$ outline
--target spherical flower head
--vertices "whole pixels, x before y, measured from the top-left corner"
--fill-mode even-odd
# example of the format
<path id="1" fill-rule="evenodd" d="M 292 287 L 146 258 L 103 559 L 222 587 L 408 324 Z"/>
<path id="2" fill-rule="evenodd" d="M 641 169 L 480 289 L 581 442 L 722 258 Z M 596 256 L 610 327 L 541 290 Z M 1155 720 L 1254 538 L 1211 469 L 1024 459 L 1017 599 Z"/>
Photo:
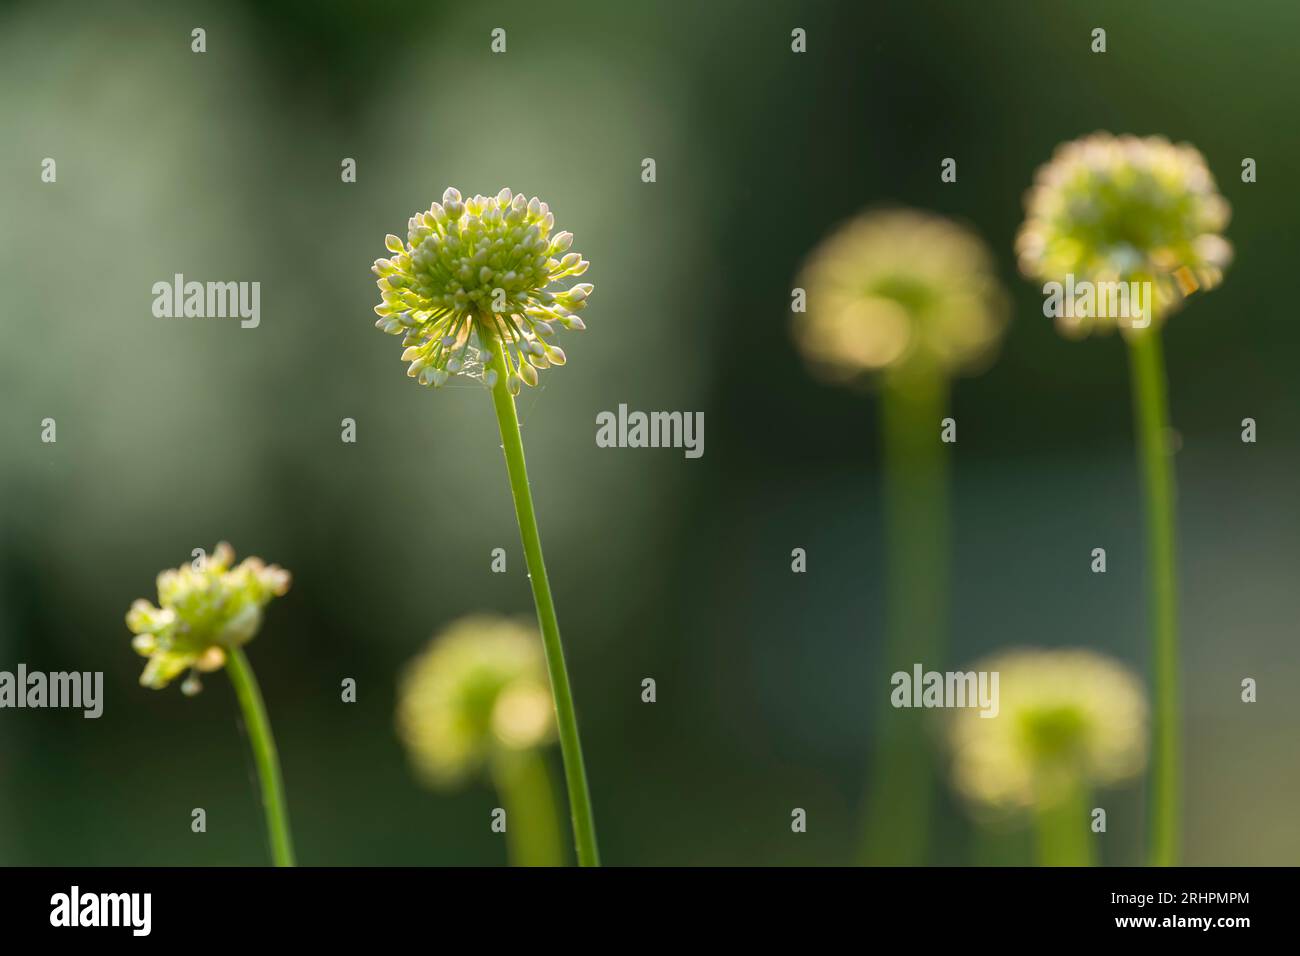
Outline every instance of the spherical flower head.
<path id="1" fill-rule="evenodd" d="M 1230 206 L 1218 191 L 1202 154 L 1189 144 L 1174 145 L 1159 135 L 1142 138 L 1100 132 L 1059 146 L 1050 162 L 1040 168 L 1026 199 L 1027 215 L 1015 242 L 1021 271 L 1026 277 L 1062 283 L 1067 275 L 1092 282 L 1151 282 L 1150 314 L 1142 317 L 1063 317 L 1057 320 L 1062 331 L 1075 338 L 1095 329 L 1126 328 L 1164 320 L 1193 290 L 1217 286 L 1233 252 L 1221 233 L 1230 218 Z"/>
<path id="2" fill-rule="evenodd" d="M 443 788 L 458 783 L 482 767 L 499 750 L 521 750 L 539 746 L 555 736 L 555 717 L 542 646 L 535 628 L 510 619 L 491 616 L 469 616 L 454 623 L 431 641 L 425 652 L 409 664 L 400 683 L 396 725 L 418 774 L 430 785 Z"/>
<path id="3" fill-rule="evenodd" d="M 977 709 L 959 708 L 946 712 L 955 787 L 978 808 L 1006 812 L 1053 805 L 1080 786 L 1101 787 L 1117 784 L 1141 772 L 1146 761 L 1147 705 L 1142 682 L 1118 662 L 1086 649 L 1009 651 L 973 666 L 972 671 L 999 673 L 999 706 L 996 716 L 982 717 Z"/>
<path id="4" fill-rule="evenodd" d="M 230 545 L 222 541 L 211 554 L 157 575 L 158 607 L 143 599 L 135 601 L 125 617 L 128 628 L 136 635 L 131 646 L 149 660 L 139 680 L 142 685 L 161 690 L 186 669 L 192 672 L 181 688 L 189 696 L 202 689 L 196 673 L 219 670 L 226 662 L 226 649 L 245 644 L 255 636 L 262 622 L 262 609 L 272 598 L 287 593 L 291 579 L 289 572 L 251 556 L 232 568 L 234 553 Z"/>
<path id="5" fill-rule="evenodd" d="M 451 188 L 425 212 L 416 213 L 409 221 L 406 241 L 389 234 L 385 243 L 393 257 L 374 261 L 373 269 L 381 295 L 376 326 L 386 333 L 402 336 L 408 375 L 422 385 L 440 387 L 456 374 L 480 379 L 491 388 L 498 374 L 492 366 L 496 341 L 505 345 L 507 385 L 516 394 L 521 384 L 536 385 L 539 370 L 565 364 L 565 352 L 552 341 L 558 329 L 580 330 L 586 327 L 580 317 L 594 286 L 581 282 L 557 291 L 547 290 L 553 283 L 585 273 L 590 263 L 569 249 L 574 238 L 568 231 L 552 234 L 554 216 L 544 202 L 502 189 L 494 198 L 478 195 L 464 202 L 458 190 Z"/>
<path id="6" fill-rule="evenodd" d="M 796 284 L 807 292 L 806 312 L 795 314 L 794 333 L 797 344 L 814 371 L 833 383 L 851 382 L 869 374 L 914 363 L 931 365 L 948 372 L 977 370 L 990 357 L 1007 321 L 1007 302 L 984 242 L 971 231 L 934 214 L 907 210 L 888 210 L 863 213 L 834 231 L 810 255 Z"/>

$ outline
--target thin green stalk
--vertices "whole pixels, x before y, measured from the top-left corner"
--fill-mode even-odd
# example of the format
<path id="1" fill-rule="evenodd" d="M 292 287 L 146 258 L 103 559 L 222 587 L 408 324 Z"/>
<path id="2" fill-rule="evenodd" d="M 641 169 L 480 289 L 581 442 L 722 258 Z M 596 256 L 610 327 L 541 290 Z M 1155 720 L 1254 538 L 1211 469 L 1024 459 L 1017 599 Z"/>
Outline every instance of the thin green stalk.
<path id="1" fill-rule="evenodd" d="M 552 867 L 562 865 L 564 856 L 551 779 L 544 757 L 535 747 L 524 750 L 499 750 L 492 756 L 491 769 L 494 784 L 506 810 L 507 825 L 506 834 L 511 865 L 527 867 Z"/>
<path id="2" fill-rule="evenodd" d="M 498 336 L 492 335 L 494 354 L 492 364 L 498 374 L 492 392 L 513 498 L 546 657 L 557 717 L 562 756 L 570 804 L 579 866 L 599 866 L 599 860 L 593 814 L 577 724 L 576 713 L 565 662 L 556 613 L 549 585 L 527 473 L 523 446 L 514 399 L 508 388 L 509 369 L 503 344 Z"/>
<path id="3" fill-rule="evenodd" d="M 886 374 L 880 396 L 884 467 L 884 497 L 887 574 L 885 646 L 880 661 L 884 679 L 873 683 L 882 701 L 877 719 L 878 735 L 872 764 L 867 822 L 859 859 L 871 865 L 920 865 L 926 861 L 933 800 L 933 770 L 924 710 L 892 708 L 887 691 L 887 677 L 900 670 L 911 673 L 914 662 L 931 669 L 940 666 L 946 653 L 949 519 L 948 463 L 939 428 L 948 402 L 948 381 L 940 368 L 914 362 Z"/>
<path id="4" fill-rule="evenodd" d="M 1143 480 L 1148 571 L 1148 612 L 1150 619 L 1154 709 L 1151 773 L 1149 790 L 1150 864 L 1161 866 L 1177 865 L 1180 853 L 1181 813 L 1179 783 L 1181 774 L 1179 660 L 1177 624 L 1176 532 L 1175 527 L 1176 489 L 1168 437 L 1167 381 L 1159 332 L 1154 328 L 1129 337 L 1135 422 Z"/>
<path id="5" fill-rule="evenodd" d="M 273 863 L 280 867 L 294 866 L 295 862 L 277 751 L 259 686 L 243 649 L 237 646 L 227 648 L 227 671 L 242 709 L 258 773 L 266 822 L 270 839 Z"/>
<path id="6" fill-rule="evenodd" d="M 1094 848 L 1087 804 L 1087 791 L 1081 785 L 1068 790 L 1058 801 L 1035 809 L 1035 850 L 1039 866 L 1091 866 L 1095 865 Z"/>
<path id="7" fill-rule="evenodd" d="M 1029 830 L 1014 826 L 1011 821 L 982 821 L 976 820 L 968 831 L 967 859 L 970 866 L 978 868 L 1017 866 L 1026 866 L 1033 855 L 1034 834 Z"/>

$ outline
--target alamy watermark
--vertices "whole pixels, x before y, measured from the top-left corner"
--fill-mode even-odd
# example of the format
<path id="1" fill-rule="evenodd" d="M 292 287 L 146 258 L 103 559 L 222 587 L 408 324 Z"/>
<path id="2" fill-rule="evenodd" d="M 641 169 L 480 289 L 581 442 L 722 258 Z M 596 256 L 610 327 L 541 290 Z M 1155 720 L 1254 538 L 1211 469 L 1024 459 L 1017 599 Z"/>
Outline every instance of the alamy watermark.
<path id="1" fill-rule="evenodd" d="M 151 931 L 151 892 L 116 893 L 82 893 L 77 885 L 73 885 L 68 893 L 56 893 L 51 898 L 50 925 L 54 927 L 130 927 L 134 936 L 148 936 Z"/>
<path id="2" fill-rule="evenodd" d="M 1043 287 L 1044 300 L 1043 311 L 1044 317 L 1062 319 L 1079 319 L 1102 318 L 1115 320 L 1118 325 L 1139 329 L 1145 328 L 1151 324 L 1152 284 L 1148 281 L 1104 281 L 1076 280 L 1074 274 L 1066 274 L 1064 283 L 1053 281 L 1045 283 Z"/>
<path id="3" fill-rule="evenodd" d="M 697 459 L 704 454 L 704 412 L 659 411 L 647 412 L 634 410 L 629 412 L 627 404 L 620 404 L 617 411 L 600 411 L 596 417 L 596 445 L 602 448 L 682 448 L 686 458 Z"/>
<path id="4" fill-rule="evenodd" d="M 0 708 L 59 708 L 82 709 L 84 719 L 98 719 L 103 713 L 103 672 L 52 672 L 29 671 L 24 663 L 18 663 L 16 672 L 0 671 Z"/>
<path id="5" fill-rule="evenodd" d="M 207 282 L 185 281 L 183 274 L 175 274 L 171 282 L 163 281 L 155 282 L 152 287 L 154 298 L 152 309 L 153 315 L 160 318 L 218 318 L 239 317 L 241 328 L 256 328 L 260 323 L 260 281 L 227 282 L 211 281 Z"/>
<path id="6" fill-rule="evenodd" d="M 891 676 L 891 703 L 894 708 L 979 708 L 982 719 L 996 717 L 999 712 L 999 671 L 940 672 L 923 670 L 922 664 L 915 663 L 911 673 L 899 670 Z"/>

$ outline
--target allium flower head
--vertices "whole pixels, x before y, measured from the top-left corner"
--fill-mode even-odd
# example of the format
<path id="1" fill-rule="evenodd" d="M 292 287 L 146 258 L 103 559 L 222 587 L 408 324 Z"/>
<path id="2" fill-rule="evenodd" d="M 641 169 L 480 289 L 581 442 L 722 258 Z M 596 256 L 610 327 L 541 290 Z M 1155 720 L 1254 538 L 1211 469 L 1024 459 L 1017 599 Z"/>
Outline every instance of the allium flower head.
<path id="1" fill-rule="evenodd" d="M 549 741 L 555 733 L 555 716 L 540 638 L 534 628 L 510 619 L 488 616 L 472 616 L 459 620 L 433 639 L 424 653 L 409 664 L 400 684 L 397 717 L 398 731 L 420 776 L 433 786 L 447 786 L 460 781 L 481 767 L 496 748 L 527 749 Z"/>
<path id="2" fill-rule="evenodd" d="M 506 346 L 508 383 L 513 394 L 521 384 L 536 385 L 538 370 L 565 364 L 565 352 L 550 341 L 559 328 L 580 330 L 586 327 L 579 316 L 594 286 L 582 282 L 554 292 L 546 288 L 563 279 L 582 275 L 590 264 L 577 253 L 568 251 L 574 237 L 568 232 L 552 233 L 554 218 L 546 203 L 503 189 L 494 197 L 478 195 L 464 202 L 458 190 L 451 188 L 425 212 L 416 213 L 409 221 L 406 241 L 389 234 L 385 242 L 393 257 L 374 261 L 373 269 L 381 295 L 376 326 L 389 334 L 402 335 L 409 375 L 424 385 L 442 386 L 453 374 L 481 378 L 489 387 L 495 384 L 496 370 L 489 367 L 496 339 Z"/>
<path id="3" fill-rule="evenodd" d="M 1073 787 L 1114 785 L 1139 773 L 1145 765 L 1147 705 L 1142 682 L 1122 665 L 1095 652 L 1079 649 L 1058 650 L 1026 649 L 1007 652 L 972 666 L 976 672 L 999 672 L 999 711 L 995 717 L 981 717 L 978 711 L 958 708 L 946 713 L 955 787 L 977 805 L 998 810 L 1015 810 L 1053 804 Z"/>
<path id="4" fill-rule="evenodd" d="M 149 660 L 139 680 L 142 685 L 156 689 L 163 688 L 183 671 L 192 670 L 181 689 L 188 695 L 202 689 L 195 672 L 219 670 L 226 662 L 226 649 L 248 643 L 256 634 L 262 622 L 262 609 L 272 598 L 287 593 L 291 580 L 289 572 L 251 556 L 232 568 L 234 553 L 230 545 L 222 541 L 209 555 L 157 575 L 158 607 L 143 599 L 135 601 L 125 617 L 128 628 L 136 635 L 131 646 Z"/>
<path id="5" fill-rule="evenodd" d="M 887 210 L 860 214 L 830 235 L 810 255 L 796 284 L 807 292 L 806 312 L 795 314 L 794 335 L 808 363 L 830 381 L 847 382 L 876 371 L 918 360 L 948 371 L 968 370 L 986 361 L 1001 333 L 1007 318 L 1007 304 L 984 243 L 967 229 L 936 215 L 908 210 Z"/>
<path id="6" fill-rule="evenodd" d="M 1185 296 L 1199 287 L 1209 289 L 1218 284 L 1231 258 L 1231 247 L 1221 234 L 1230 217 L 1230 206 L 1218 191 L 1202 154 L 1189 144 L 1174 145 L 1162 137 L 1117 136 L 1102 131 L 1059 146 L 1050 162 L 1040 168 L 1026 199 L 1027 215 L 1015 242 L 1021 271 L 1028 277 L 1061 282 L 1068 275 L 1093 282 L 1151 281 L 1152 319 L 1160 321 L 1177 308 Z M 1061 319 L 1062 331 L 1074 335 L 1086 334 L 1094 325 L 1109 329 L 1114 319 Z"/>

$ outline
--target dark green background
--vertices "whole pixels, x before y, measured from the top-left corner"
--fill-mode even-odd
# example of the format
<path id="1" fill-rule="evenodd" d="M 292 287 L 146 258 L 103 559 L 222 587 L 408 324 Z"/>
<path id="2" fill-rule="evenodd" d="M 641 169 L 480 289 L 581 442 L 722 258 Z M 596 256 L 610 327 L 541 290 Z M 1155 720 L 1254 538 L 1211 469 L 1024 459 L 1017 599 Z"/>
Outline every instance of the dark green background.
<path id="1" fill-rule="evenodd" d="M 220 539 L 292 569 L 296 582 L 250 648 L 279 741 L 301 863 L 312 864 L 503 863 L 486 786 L 440 795 L 418 787 L 392 729 L 396 675 L 435 630 L 468 611 L 532 612 L 489 398 L 475 388 L 430 392 L 404 378 L 398 341 L 373 329 L 371 260 L 447 185 L 493 194 L 503 184 L 546 199 L 592 265 L 588 331 L 564 341 L 571 361 L 520 402 L 530 467 L 580 714 L 604 856 L 613 864 L 841 863 L 851 861 L 878 699 L 889 687 L 876 658 L 884 615 L 875 398 L 814 382 L 789 343 L 789 291 L 803 255 L 836 223 L 872 203 L 905 203 L 961 218 L 987 237 L 1014 302 L 1014 319 L 997 364 L 955 388 L 953 666 L 1000 647 L 1086 645 L 1143 666 L 1142 552 L 1125 357 L 1119 339 L 1065 342 L 1041 314 L 1041 292 L 1015 274 L 1011 247 L 1032 173 L 1058 142 L 1101 129 L 1184 138 L 1201 148 L 1233 208 L 1234 262 L 1221 289 L 1194 299 L 1167 327 L 1180 497 L 1186 696 L 1186 862 L 1204 864 L 1295 863 L 1300 853 L 1296 627 L 1300 441 L 1294 295 L 1300 7 L 1292 2 L 1042 2 L 399 4 L 253 1 L 221 4 L 6 4 L 0 16 L 0 668 L 104 670 L 107 702 L 98 722 L 67 711 L 0 711 L 0 862 L 54 864 L 255 864 L 267 859 L 250 760 L 223 674 L 197 699 L 142 689 L 122 615 L 159 572 Z M 705 455 L 596 448 L 594 415 L 618 407 L 705 411 Z M 153 318 L 150 286 L 178 272 L 194 279 L 262 282 L 262 324 Z M 934 863 L 1026 861 L 1024 834 L 978 835 L 946 795 Z M 1141 790 L 1109 792 L 1105 862 L 1140 861 Z M 489 552 L 506 546 L 511 572 L 490 574 Z M 1109 574 L 1087 572 L 1095 546 L 1108 548 Z M 507 28 L 508 53 L 489 54 L 489 30 Z M 1239 703 L 1244 676 L 1259 680 L 1259 703 Z M 809 550 L 808 574 L 789 573 L 794 546 Z M 1243 416 L 1259 421 L 1258 444 L 1238 440 Z M 939 182 L 940 159 L 958 159 L 958 183 Z M 358 420 L 358 444 L 339 442 L 341 418 Z M 793 806 L 808 809 L 808 833 L 789 832 Z M 190 808 L 207 809 L 208 833 L 190 833 Z M 1108 29 L 1108 53 L 1088 51 L 1094 26 Z M 340 183 L 341 158 L 358 160 L 359 182 Z M 1244 156 L 1258 160 L 1259 183 L 1239 182 Z M 808 53 L 790 53 L 792 27 L 808 30 Z M 207 54 L 189 52 L 192 27 L 207 29 Z M 342 678 L 358 680 L 358 703 L 339 702 Z M 44 417 L 57 419 L 58 444 L 39 443 Z M 57 185 L 38 179 L 45 156 L 58 160 Z M 658 703 L 640 703 L 644 676 L 658 680 Z M 657 159 L 658 182 L 640 182 L 645 156 Z"/>

